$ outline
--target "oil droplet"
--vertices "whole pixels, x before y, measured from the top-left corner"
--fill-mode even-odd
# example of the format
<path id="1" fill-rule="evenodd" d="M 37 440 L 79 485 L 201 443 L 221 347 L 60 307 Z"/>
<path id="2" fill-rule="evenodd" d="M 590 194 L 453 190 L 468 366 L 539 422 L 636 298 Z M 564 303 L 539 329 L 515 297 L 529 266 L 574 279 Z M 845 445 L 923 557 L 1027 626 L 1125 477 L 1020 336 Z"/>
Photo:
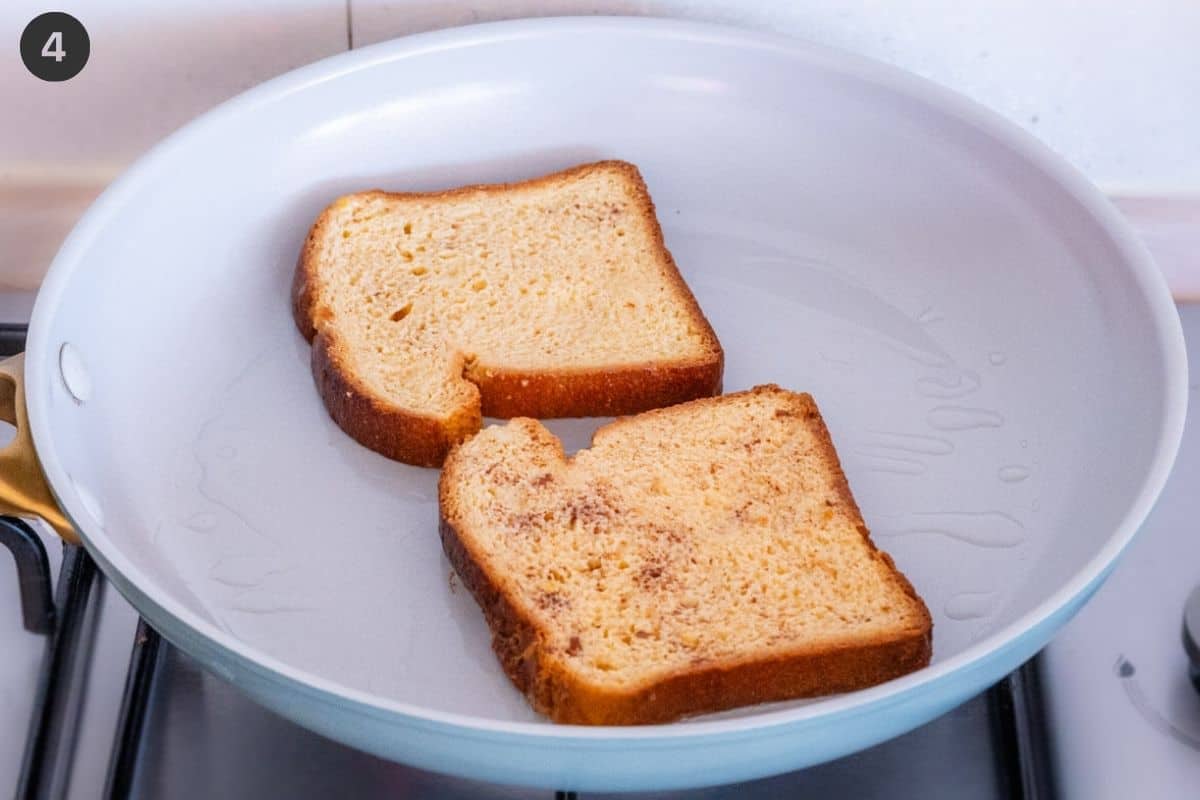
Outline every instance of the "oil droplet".
<path id="1" fill-rule="evenodd" d="M 917 535 L 933 535 L 945 537 L 983 548 L 1010 548 L 1018 546 L 1025 541 L 1024 524 L 1012 515 L 999 511 L 926 511 L 922 512 L 909 512 L 906 527 L 896 530 L 878 532 L 881 537 L 891 537 Z"/>
<path id="2" fill-rule="evenodd" d="M 874 472 L 882 472 L 905 475 L 920 475 L 925 473 L 927 469 L 926 465 L 919 461 L 912 459 L 878 455 L 872 455 L 858 451 L 860 455 L 864 455 L 867 469 Z"/>
<path id="3" fill-rule="evenodd" d="M 950 399 L 959 398 L 978 390 L 981 384 L 980 376 L 973 371 L 953 369 L 954 370 L 943 370 L 941 375 L 930 375 L 919 378 L 916 382 L 916 390 L 918 394 L 929 398 Z"/>
<path id="4" fill-rule="evenodd" d="M 1023 481 L 1029 477 L 1030 473 L 1029 469 L 1021 465 L 1013 464 L 1000 467 L 998 471 L 998 477 L 1002 482 L 1009 483 L 1015 483 Z"/>
<path id="5" fill-rule="evenodd" d="M 1022 439 L 1019 443 L 1020 447 L 1024 449 L 1028 447 L 1028 441 L 1024 439 Z"/>
<path id="6" fill-rule="evenodd" d="M 888 451 L 899 451 L 906 453 L 928 455 L 947 455 L 953 452 L 955 448 L 953 442 L 946 438 L 926 435 L 874 430 L 871 439 L 867 440 L 859 452 L 868 455 L 889 456 Z"/>
<path id="7" fill-rule="evenodd" d="M 216 514 L 209 512 L 198 512 L 190 517 L 186 522 L 187 527 L 193 530 L 200 532 L 209 531 L 216 527 L 218 520 Z"/>
<path id="8" fill-rule="evenodd" d="M 1003 352 L 997 351 L 988 352 L 988 361 L 995 366 L 1000 366 L 1006 363 L 1007 357 Z"/>
<path id="9" fill-rule="evenodd" d="M 930 426 L 936 429 L 946 431 L 955 431 L 979 428 L 998 428 L 1004 424 L 1004 417 L 997 412 L 985 409 L 946 405 L 934 408 L 928 414 L 927 421 Z"/>
<path id="10" fill-rule="evenodd" d="M 959 621 L 982 618 L 991 614 L 994 596 L 994 592 L 963 592 L 950 597 L 944 605 L 944 614 L 951 619 Z"/>

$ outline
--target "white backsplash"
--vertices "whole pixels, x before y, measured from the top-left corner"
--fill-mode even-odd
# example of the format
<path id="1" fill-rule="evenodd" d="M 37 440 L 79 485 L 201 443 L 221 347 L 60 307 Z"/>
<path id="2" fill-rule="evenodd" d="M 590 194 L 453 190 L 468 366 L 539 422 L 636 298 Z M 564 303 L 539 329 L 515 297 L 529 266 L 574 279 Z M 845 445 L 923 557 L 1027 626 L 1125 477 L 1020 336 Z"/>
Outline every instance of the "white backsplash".
<path id="1" fill-rule="evenodd" d="M 62 84 L 43 83 L 24 70 L 15 47 L 0 48 L 0 106 L 6 110 L 0 132 L 0 289 L 35 288 L 63 236 L 90 201 L 118 171 L 164 135 L 215 104 L 279 73 L 334 53 L 413 32 L 511 17 L 601 13 L 689 17 L 796 35 L 899 65 L 978 99 L 1040 137 L 1110 193 L 1131 196 L 1185 196 L 1185 211 L 1166 211 L 1166 217 L 1195 219 L 1196 197 L 1200 197 L 1200 53 L 1200 4 L 1189 0 L 1148 0 L 1135 4 L 1113 0 L 958 0 L 840 0 L 738 2 L 734 0 L 448 0 L 261 0 L 250 5 L 242 0 L 65 0 L 54 7 L 76 15 L 90 31 L 93 53 L 81 75 Z M 26 23 L 47 8 L 34 0 L 8 0 L 0 14 L 0 41 L 15 42 Z M 1172 272 L 1200 273 L 1200 266 L 1184 254 Z"/>

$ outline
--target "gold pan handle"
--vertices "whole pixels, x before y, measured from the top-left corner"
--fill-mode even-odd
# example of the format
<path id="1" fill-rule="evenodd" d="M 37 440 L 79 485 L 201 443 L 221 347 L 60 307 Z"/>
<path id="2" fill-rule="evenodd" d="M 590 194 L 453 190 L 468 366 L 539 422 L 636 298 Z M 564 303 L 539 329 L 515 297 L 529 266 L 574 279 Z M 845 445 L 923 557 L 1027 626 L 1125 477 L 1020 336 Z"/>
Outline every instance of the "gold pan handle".
<path id="1" fill-rule="evenodd" d="M 24 386 L 24 353 L 0 361 L 0 418 L 12 424 L 16 430 L 14 439 L 0 450 L 0 514 L 15 516 L 40 518 L 53 528 L 66 542 L 79 545 L 79 537 L 73 526 L 59 507 L 48 485 L 33 443 L 26 408 Z"/>

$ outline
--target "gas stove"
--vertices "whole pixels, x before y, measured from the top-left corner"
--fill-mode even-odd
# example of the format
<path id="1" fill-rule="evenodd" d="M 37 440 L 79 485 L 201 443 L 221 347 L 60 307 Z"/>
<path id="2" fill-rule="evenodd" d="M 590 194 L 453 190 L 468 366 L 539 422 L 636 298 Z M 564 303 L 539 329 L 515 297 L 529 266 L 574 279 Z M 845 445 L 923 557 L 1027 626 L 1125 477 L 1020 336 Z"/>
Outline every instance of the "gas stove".
<path id="1" fill-rule="evenodd" d="M 2 520 L 0 538 L 18 558 L 0 558 L 0 597 L 10 598 L 0 624 L 0 785 L 16 786 L 18 798 L 245 798 L 278 797 L 567 798 L 576 793 L 489 785 L 428 773 L 374 758 L 302 729 L 256 705 L 163 640 L 104 581 L 84 550 L 60 545 L 23 523 Z M 888 797 L 1024 798 L 1187 797 L 1200 782 L 1200 695 L 1192 685 L 1181 633 L 1185 602 L 1200 579 L 1200 538 L 1192 534 L 1200 503 L 1191 488 L 1200 468 L 1200 431 L 1189 425 L 1173 477 L 1142 532 L 1096 597 L 1039 656 L 986 692 L 920 729 L 858 754 L 806 770 L 735 786 L 640 795 L 647 798 Z M 1180 307 L 1193 364 L 1200 364 L 1200 306 Z M 0 350 L 20 351 L 25 328 L 18 324 L 0 327 Z M 1200 598 L 1191 615 L 1200 620 Z"/>

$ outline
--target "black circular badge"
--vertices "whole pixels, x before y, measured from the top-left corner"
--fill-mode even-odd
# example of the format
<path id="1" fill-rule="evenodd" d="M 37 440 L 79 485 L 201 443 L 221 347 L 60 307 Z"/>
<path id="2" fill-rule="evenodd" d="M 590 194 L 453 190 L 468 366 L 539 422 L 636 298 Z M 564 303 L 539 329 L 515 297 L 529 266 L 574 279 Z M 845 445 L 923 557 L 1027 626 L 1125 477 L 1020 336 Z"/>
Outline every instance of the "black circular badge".
<path id="1" fill-rule="evenodd" d="M 48 12 L 35 17 L 25 28 L 20 39 L 20 49 L 22 60 L 29 71 L 42 80 L 55 82 L 69 80 L 79 73 L 88 61 L 90 50 L 90 38 L 85 28 L 75 17 L 63 12 Z"/>

